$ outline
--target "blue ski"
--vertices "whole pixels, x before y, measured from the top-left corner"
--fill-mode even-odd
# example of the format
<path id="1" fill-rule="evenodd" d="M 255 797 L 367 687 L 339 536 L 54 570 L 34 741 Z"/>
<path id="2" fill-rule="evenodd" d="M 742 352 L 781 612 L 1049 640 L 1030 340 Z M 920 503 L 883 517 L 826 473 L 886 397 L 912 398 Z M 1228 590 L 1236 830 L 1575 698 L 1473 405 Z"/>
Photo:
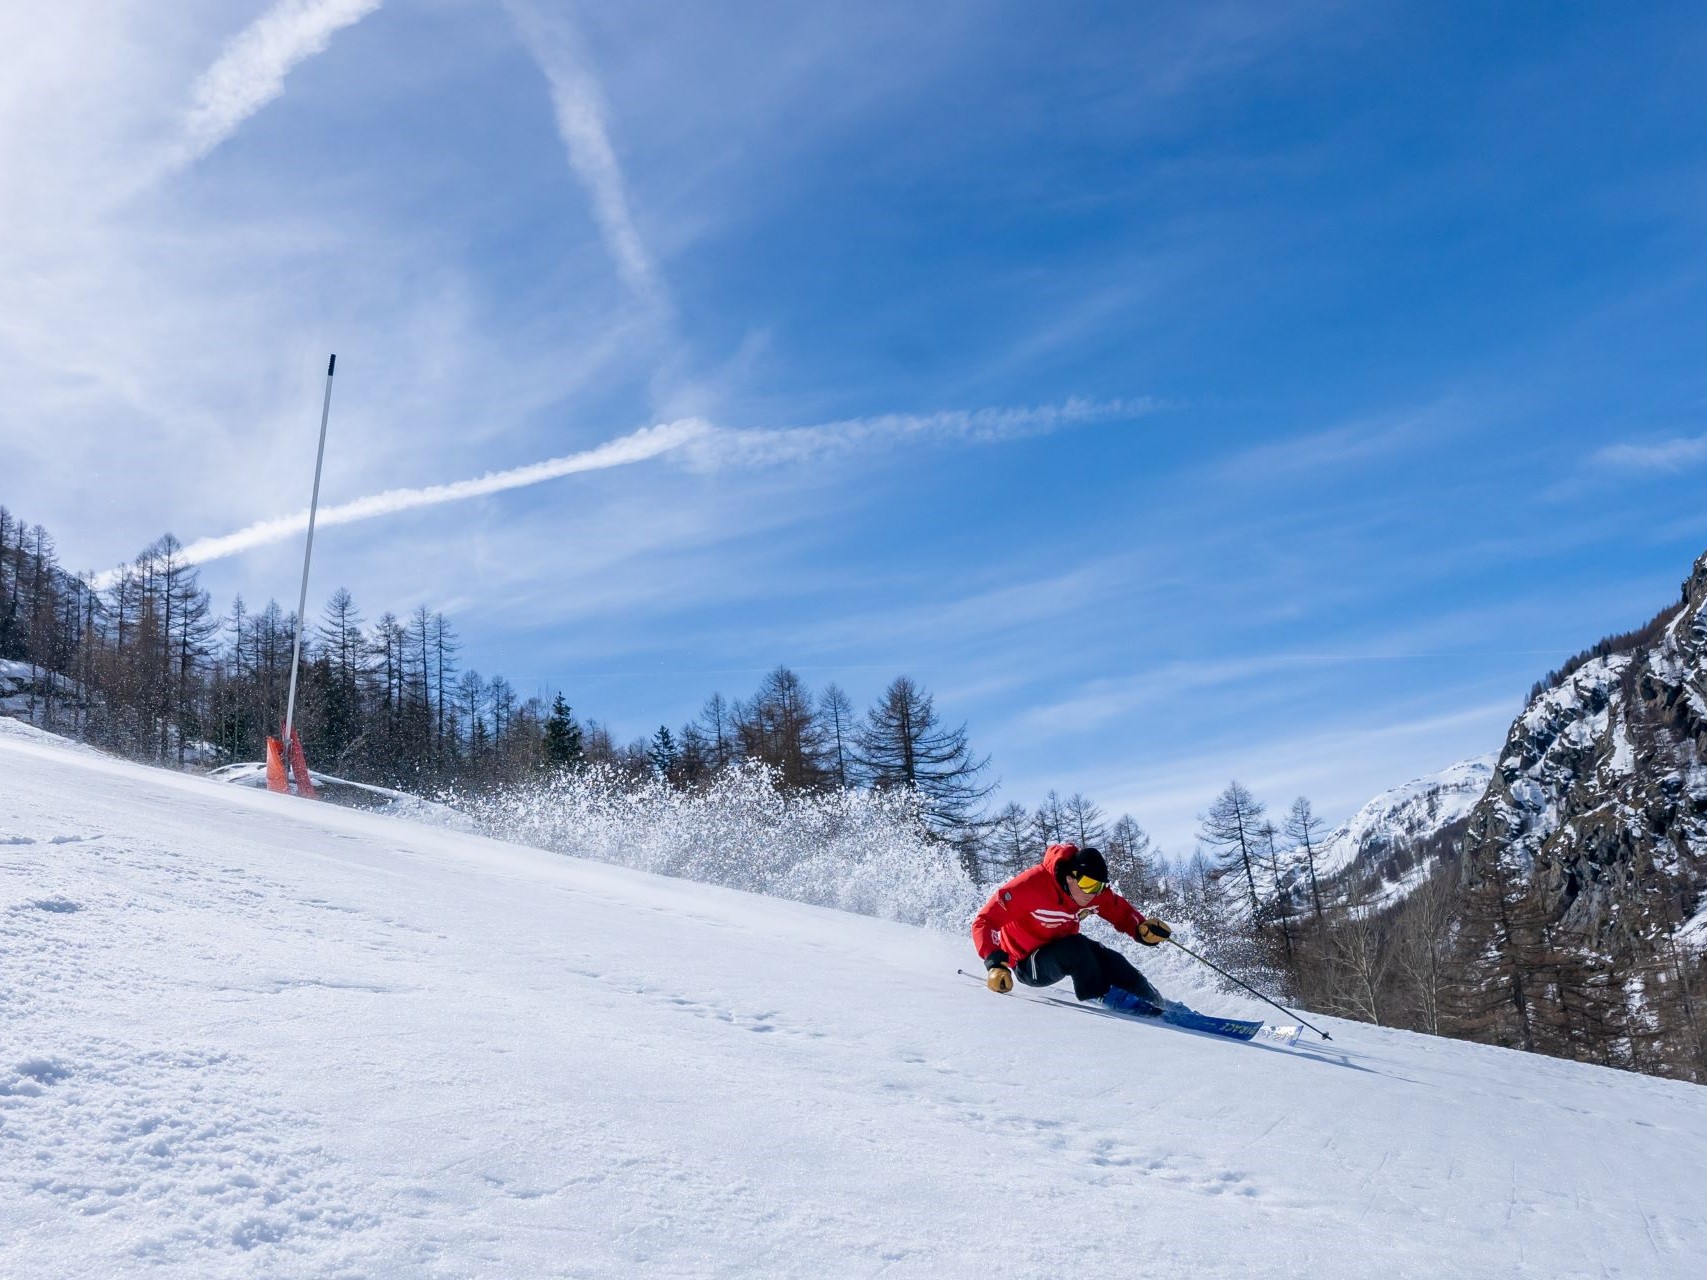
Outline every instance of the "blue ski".
<path id="1" fill-rule="evenodd" d="M 1246 1041 L 1250 1041 L 1259 1037 L 1289 1046 L 1296 1046 L 1304 1029 L 1300 1026 L 1283 1026 L 1256 1021 L 1233 1019 L 1202 1014 L 1171 1000 L 1161 1014 L 1160 1020 L 1170 1025 L 1189 1030 Z M 1132 1016 L 1145 1016 L 1139 1012 Z"/>
<path id="2" fill-rule="evenodd" d="M 1248 1042 L 1259 1037 L 1290 1046 L 1297 1045 L 1302 1029 L 1297 1026 L 1279 1026 L 1257 1021 L 1234 1019 L 1203 1014 L 1170 1000 L 1164 1009 L 1133 999 L 1131 1003 L 1110 1004 L 1103 1001 L 1081 1003 L 1064 997 L 1045 995 L 1041 999 L 1068 1007 L 1093 1010 L 1145 1021 L 1159 1021 L 1178 1028 Z"/>
<path id="3" fill-rule="evenodd" d="M 1202 1014 L 1178 1002 L 1168 1000 L 1162 1009 L 1122 992 L 1111 992 L 1109 997 L 1087 1004 L 1119 1016 L 1148 1021 L 1159 1021 L 1182 1029 L 1243 1040 L 1253 1039 L 1264 1027 L 1263 1022 L 1232 1019 Z M 1077 1001 L 1048 995 L 1049 1001 L 1075 1007 L 1086 1007 Z"/>
<path id="4" fill-rule="evenodd" d="M 1242 1040 L 1251 1040 L 1261 1031 L 1264 1025 L 1261 1021 L 1239 1020 L 1206 1015 L 1171 1001 L 1162 1014 L 1162 1020 L 1170 1025 L 1190 1030 Z"/>
<path id="5" fill-rule="evenodd" d="M 1179 1028 L 1249 1041 L 1263 1029 L 1263 1022 L 1232 1019 L 1201 1014 L 1179 1002 L 1164 999 L 1160 1006 L 1133 993 L 1114 988 L 1096 1002 L 1114 1012 L 1129 1016 L 1159 1020 Z"/>
<path id="6" fill-rule="evenodd" d="M 1031 1000 L 1089 1012 L 1144 1021 L 1158 1021 L 1181 1029 L 1243 1041 L 1251 1041 L 1259 1037 L 1291 1046 L 1298 1043 L 1302 1030 L 1300 1026 L 1279 1026 L 1256 1021 L 1226 1018 L 1203 1014 L 1175 1001 L 1168 1001 L 1161 1009 L 1128 993 L 1118 991 L 1109 993 L 1116 998 L 1081 1002 L 1072 998 L 1039 992 L 1026 996 Z M 962 976 L 976 980 L 976 975 L 957 970 Z"/>

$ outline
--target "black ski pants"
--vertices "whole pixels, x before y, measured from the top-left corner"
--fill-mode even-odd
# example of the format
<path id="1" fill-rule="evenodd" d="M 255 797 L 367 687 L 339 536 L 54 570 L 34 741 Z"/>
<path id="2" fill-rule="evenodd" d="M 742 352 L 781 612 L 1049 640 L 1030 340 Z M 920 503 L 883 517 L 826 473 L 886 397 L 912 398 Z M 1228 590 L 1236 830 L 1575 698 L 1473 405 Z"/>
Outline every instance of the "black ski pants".
<path id="1" fill-rule="evenodd" d="M 1075 934 L 1049 942 L 1020 961 L 1014 971 L 1019 980 L 1027 986 L 1048 987 L 1066 977 L 1072 978 L 1075 997 L 1081 1001 L 1099 998 L 1116 986 L 1161 1008 L 1165 1000 L 1148 980 L 1120 953 L 1082 935 Z"/>

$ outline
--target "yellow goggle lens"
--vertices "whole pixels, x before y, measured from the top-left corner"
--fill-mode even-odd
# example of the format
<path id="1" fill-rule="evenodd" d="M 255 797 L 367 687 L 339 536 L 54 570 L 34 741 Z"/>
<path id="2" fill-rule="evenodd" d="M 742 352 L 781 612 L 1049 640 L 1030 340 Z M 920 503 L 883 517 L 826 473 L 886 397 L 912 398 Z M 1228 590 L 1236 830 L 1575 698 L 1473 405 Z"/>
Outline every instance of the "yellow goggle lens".
<path id="1" fill-rule="evenodd" d="M 1079 876 L 1076 881 L 1079 888 L 1085 892 L 1093 895 L 1101 892 L 1106 886 L 1106 882 L 1087 876 Z"/>

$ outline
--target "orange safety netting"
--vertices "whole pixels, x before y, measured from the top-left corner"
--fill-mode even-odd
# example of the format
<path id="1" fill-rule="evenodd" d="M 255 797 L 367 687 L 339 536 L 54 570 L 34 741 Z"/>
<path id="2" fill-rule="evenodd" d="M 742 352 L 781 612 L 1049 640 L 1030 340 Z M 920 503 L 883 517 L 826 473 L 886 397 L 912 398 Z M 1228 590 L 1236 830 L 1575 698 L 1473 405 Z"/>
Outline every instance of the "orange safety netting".
<path id="1" fill-rule="evenodd" d="M 268 790 L 276 792 L 288 792 L 289 789 L 282 746 L 279 738 L 268 736 L 267 743 L 266 776 Z"/>
<path id="2" fill-rule="evenodd" d="M 293 728 L 290 735 L 290 761 L 291 771 L 295 781 L 297 794 L 312 799 L 317 797 L 300 739 Z"/>

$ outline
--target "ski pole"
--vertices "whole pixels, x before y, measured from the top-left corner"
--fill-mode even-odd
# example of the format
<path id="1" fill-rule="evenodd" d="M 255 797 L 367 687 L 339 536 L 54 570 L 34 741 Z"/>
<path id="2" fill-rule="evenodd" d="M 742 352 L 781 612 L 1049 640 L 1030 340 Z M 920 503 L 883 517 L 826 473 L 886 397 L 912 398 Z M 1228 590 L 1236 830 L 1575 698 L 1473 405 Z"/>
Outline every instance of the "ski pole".
<path id="1" fill-rule="evenodd" d="M 1270 1005 L 1297 1019 L 1300 1024 L 1310 1029 L 1327 1041 L 1331 1041 L 1331 1036 L 1304 1019 L 1297 1013 L 1274 1001 L 1246 983 L 1223 970 L 1172 937 L 1166 939 L 1187 954 Z"/>

